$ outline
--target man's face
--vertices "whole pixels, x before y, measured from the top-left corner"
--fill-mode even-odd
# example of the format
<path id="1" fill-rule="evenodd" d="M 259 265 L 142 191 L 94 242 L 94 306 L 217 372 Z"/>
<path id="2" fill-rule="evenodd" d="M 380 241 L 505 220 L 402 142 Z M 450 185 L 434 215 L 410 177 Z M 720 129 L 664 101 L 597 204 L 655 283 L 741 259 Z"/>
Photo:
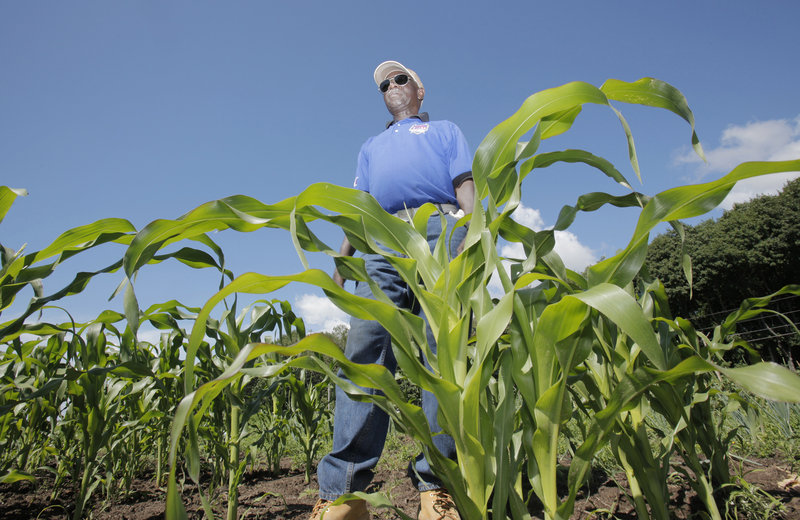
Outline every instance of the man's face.
<path id="1" fill-rule="evenodd" d="M 410 75 L 408 82 L 403 85 L 397 85 L 394 81 L 390 81 L 389 88 L 383 95 L 386 106 L 390 113 L 394 114 L 399 111 L 409 108 L 416 109 L 412 112 L 416 113 L 418 110 L 424 95 L 424 90 L 419 88 Z M 393 78 L 399 74 L 407 74 L 401 70 L 390 71 L 384 79 L 389 79 Z"/>

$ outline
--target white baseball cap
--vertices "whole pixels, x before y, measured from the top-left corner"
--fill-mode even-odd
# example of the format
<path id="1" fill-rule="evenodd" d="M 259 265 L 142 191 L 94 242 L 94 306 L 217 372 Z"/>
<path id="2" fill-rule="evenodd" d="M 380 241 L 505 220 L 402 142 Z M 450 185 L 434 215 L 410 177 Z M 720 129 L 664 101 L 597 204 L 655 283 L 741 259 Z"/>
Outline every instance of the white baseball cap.
<path id="1" fill-rule="evenodd" d="M 382 81 L 386 79 L 386 75 L 390 72 L 396 70 L 401 70 L 408 74 L 415 82 L 419 88 L 424 88 L 423 84 L 417 74 L 413 70 L 408 68 L 396 61 L 385 61 L 378 65 L 374 72 L 374 82 L 379 86 Z"/>

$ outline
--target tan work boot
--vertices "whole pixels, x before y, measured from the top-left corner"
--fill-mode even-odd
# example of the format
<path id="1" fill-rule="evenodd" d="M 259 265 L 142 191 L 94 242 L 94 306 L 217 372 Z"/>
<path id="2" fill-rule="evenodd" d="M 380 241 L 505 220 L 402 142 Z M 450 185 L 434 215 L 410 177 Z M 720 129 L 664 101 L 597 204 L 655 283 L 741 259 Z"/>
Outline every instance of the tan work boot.
<path id="1" fill-rule="evenodd" d="M 352 500 L 339 505 L 331 506 L 332 501 L 323 499 L 319 499 L 315 505 L 308 520 L 370 520 L 370 516 L 366 505 L 366 501 L 362 499 Z"/>
<path id="2" fill-rule="evenodd" d="M 434 489 L 435 490 L 425 491 L 420 493 L 420 509 L 418 515 L 418 520 L 460 520 L 461 518 L 458 512 L 455 504 L 448 492 L 444 488 Z"/>

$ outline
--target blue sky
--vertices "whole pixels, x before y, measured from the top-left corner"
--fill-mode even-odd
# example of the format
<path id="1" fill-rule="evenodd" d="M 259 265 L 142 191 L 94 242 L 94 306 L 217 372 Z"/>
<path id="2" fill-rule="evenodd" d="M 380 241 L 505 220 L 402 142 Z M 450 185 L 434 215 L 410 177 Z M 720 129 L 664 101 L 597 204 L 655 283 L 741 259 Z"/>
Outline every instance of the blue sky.
<path id="1" fill-rule="evenodd" d="M 709 163 L 699 164 L 689 153 L 690 128 L 673 114 L 635 106 L 621 106 L 636 138 L 644 184 L 634 188 L 650 195 L 677 185 L 721 176 L 741 160 L 800 158 L 800 117 L 797 23 L 800 7 L 791 1 L 560 2 L 373 2 L 147 1 L 3 2 L 0 10 L 0 184 L 27 189 L 0 225 L 0 242 L 13 249 L 40 250 L 67 229 L 109 217 L 127 218 L 139 229 L 156 218 L 174 218 L 207 201 L 239 193 L 270 203 L 289 197 L 318 181 L 351 186 L 357 153 L 363 140 L 380 131 L 388 115 L 371 77 L 373 68 L 384 59 L 397 59 L 418 72 L 426 85 L 425 111 L 460 125 L 473 151 L 492 127 L 510 115 L 533 92 L 580 79 L 598 85 L 610 77 L 631 81 L 650 75 L 676 85 L 688 98 Z M 526 180 L 521 219 L 540 227 L 552 226 L 561 207 L 589 191 L 623 192 L 605 177 L 585 167 L 570 165 L 545 169 Z M 224 247 L 229 267 L 236 273 L 290 274 L 302 270 L 286 232 L 264 230 L 252 233 L 223 232 L 212 236 Z M 563 255 L 578 268 L 625 245 L 635 223 L 636 212 L 614 209 L 581 216 L 560 241 Z M 144 268 L 135 285 L 142 308 L 173 298 L 197 307 L 215 292 L 217 276 L 167 263 Z M 632 180 L 624 137 L 615 116 L 607 109 L 587 106 L 572 131 L 547 143 L 546 149 L 583 148 L 610 159 Z M 118 273 L 95 280 L 85 294 L 60 302 L 80 320 L 89 320 L 105 308 L 121 309 L 121 300 L 105 301 L 122 277 Z M 310 329 L 321 330 L 333 317 L 312 288 L 297 285 L 271 296 L 289 300 L 306 318 Z M 78 270 L 102 268 L 123 253 L 112 245 L 85 258 L 69 259 L 45 284 L 46 293 L 60 289 Z M 773 179 L 770 184 L 748 187 L 738 197 L 779 187 L 786 179 Z M 0 320 L 12 319 L 30 295 L 25 292 Z M 328 257 L 312 257 L 312 266 L 331 270 Z M 333 230 L 324 237 L 335 247 L 342 237 Z"/>

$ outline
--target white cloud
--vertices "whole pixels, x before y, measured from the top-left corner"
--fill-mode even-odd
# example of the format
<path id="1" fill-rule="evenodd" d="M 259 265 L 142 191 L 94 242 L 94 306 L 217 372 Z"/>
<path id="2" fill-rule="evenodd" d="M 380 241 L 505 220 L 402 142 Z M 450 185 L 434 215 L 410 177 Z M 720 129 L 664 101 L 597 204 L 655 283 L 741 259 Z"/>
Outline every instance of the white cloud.
<path id="1" fill-rule="evenodd" d="M 555 231 L 555 251 L 561 258 L 567 268 L 580 273 L 587 267 L 597 262 L 598 258 L 593 250 L 579 241 L 577 235 L 568 231 Z M 540 231 L 545 228 L 540 211 L 520 204 L 513 214 L 514 220 L 536 231 Z M 523 246 L 518 243 L 507 243 L 500 246 L 500 256 L 520 259 L 525 257 Z M 489 281 L 488 289 L 493 296 L 499 296 L 503 291 L 498 276 L 493 276 Z M 504 262 L 507 273 L 509 270 L 509 262 Z"/>
<path id="2" fill-rule="evenodd" d="M 545 228 L 544 220 L 542 219 L 540 211 L 537 209 L 530 208 L 520 203 L 520 204 L 515 210 L 512 218 L 517 222 L 536 231 L 540 231 Z"/>
<path id="3" fill-rule="evenodd" d="M 320 332 L 325 331 L 331 331 L 338 325 L 343 325 L 348 326 L 349 318 L 347 314 L 337 307 L 326 297 L 310 294 L 303 294 L 295 299 L 295 303 L 292 308 L 304 319 L 307 330 Z"/>
<path id="4" fill-rule="evenodd" d="M 787 172 L 748 179 L 740 182 L 735 186 L 720 205 L 724 209 L 731 209 L 734 204 L 748 201 L 757 196 L 766 194 L 775 195 L 790 181 L 800 176 L 799 172 Z"/>
<path id="5" fill-rule="evenodd" d="M 576 235 L 568 231 L 555 231 L 555 237 L 556 243 L 554 248 L 556 253 L 560 256 L 566 267 L 574 271 L 581 272 L 588 266 L 594 264 L 598 259 L 593 250 L 587 246 L 581 243 Z M 500 250 L 501 256 L 512 258 L 525 258 L 522 244 L 517 243 L 503 245 Z"/>
<path id="6" fill-rule="evenodd" d="M 160 347 L 161 335 L 165 332 L 158 329 L 147 327 L 141 327 L 137 332 L 137 339 L 140 341 L 144 341 Z"/>
<path id="7" fill-rule="evenodd" d="M 599 261 L 593 250 L 579 241 L 578 237 L 574 233 L 567 231 L 556 231 L 555 234 L 556 243 L 554 248 L 556 252 L 563 260 L 567 268 L 577 272 L 581 272 L 587 267 Z"/>
<path id="8" fill-rule="evenodd" d="M 740 163 L 747 161 L 775 161 L 796 159 L 800 158 L 800 116 L 793 121 L 783 120 L 774 120 L 753 122 L 742 126 L 731 125 L 723 131 L 719 147 L 706 149 L 705 154 L 708 162 L 704 163 L 692 152 L 686 152 L 677 157 L 676 163 L 697 165 L 697 172 L 699 180 L 713 173 L 727 173 Z M 800 172 L 776 174 L 753 178 L 738 183 L 720 206 L 729 210 L 734 203 L 747 201 L 756 196 L 764 194 L 775 194 L 789 181 L 799 176 Z"/>

